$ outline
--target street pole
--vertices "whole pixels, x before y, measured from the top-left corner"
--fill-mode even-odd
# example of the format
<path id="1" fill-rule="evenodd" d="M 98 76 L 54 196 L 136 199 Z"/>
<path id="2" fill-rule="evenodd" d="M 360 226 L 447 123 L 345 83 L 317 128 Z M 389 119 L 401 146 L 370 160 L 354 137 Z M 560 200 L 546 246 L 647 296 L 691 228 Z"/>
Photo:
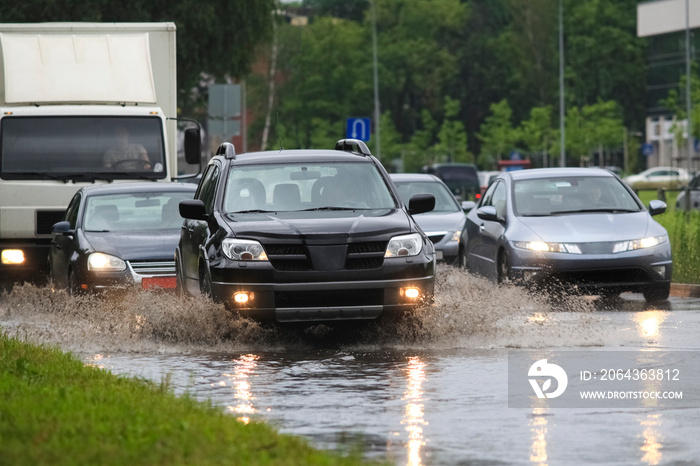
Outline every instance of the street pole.
<path id="1" fill-rule="evenodd" d="M 380 129 L 380 105 L 379 98 L 378 77 L 377 54 L 377 43 L 376 20 L 376 11 L 375 0 L 372 0 L 372 14 L 373 32 L 372 36 L 373 40 L 373 70 L 374 92 L 374 103 L 375 125 L 376 147 L 376 157 L 381 160 Z"/>
<path id="2" fill-rule="evenodd" d="M 559 67 L 560 81 L 559 85 L 560 89 L 560 133 L 561 137 L 560 144 L 560 167 L 566 167 L 565 142 L 565 124 L 564 81 L 564 53 L 563 30 L 563 5 L 562 0 L 559 0 Z"/>
<path id="3" fill-rule="evenodd" d="M 687 117 L 686 121 L 687 143 L 687 168 L 689 173 L 692 172 L 692 156 L 694 152 L 694 148 L 692 130 L 692 117 L 691 113 L 692 109 L 691 102 L 691 62 L 690 43 L 689 8 L 689 0 L 686 0 L 686 33 L 685 37 L 686 43 L 686 107 Z M 686 202 L 686 209 L 689 209 L 690 205 L 690 194 L 689 189 L 686 189 L 686 194 L 685 198 Z"/>

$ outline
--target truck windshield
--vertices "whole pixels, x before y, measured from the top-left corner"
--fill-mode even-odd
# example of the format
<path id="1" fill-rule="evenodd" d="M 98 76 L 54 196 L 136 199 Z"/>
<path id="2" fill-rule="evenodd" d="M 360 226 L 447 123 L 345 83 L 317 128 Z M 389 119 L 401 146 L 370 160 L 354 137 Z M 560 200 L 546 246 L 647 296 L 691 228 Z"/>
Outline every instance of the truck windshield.
<path id="1" fill-rule="evenodd" d="M 119 179 L 161 179 L 166 177 L 164 150 L 164 140 L 161 119 L 157 117 L 111 117 L 105 116 L 83 117 L 50 116 L 34 117 L 17 117 L 4 117 L 0 126 L 0 173 L 3 179 L 49 179 L 72 180 Z"/>

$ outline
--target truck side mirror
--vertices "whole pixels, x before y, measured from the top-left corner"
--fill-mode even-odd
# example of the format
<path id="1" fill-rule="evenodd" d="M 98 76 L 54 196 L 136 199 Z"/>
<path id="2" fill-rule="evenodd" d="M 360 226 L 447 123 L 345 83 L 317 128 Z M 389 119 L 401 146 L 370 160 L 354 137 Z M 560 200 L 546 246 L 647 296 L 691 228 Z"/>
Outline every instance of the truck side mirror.
<path id="1" fill-rule="evenodd" d="M 185 159 L 188 164 L 199 164 L 201 159 L 201 140 L 200 133 L 198 128 L 187 128 L 184 133 L 184 141 Z"/>

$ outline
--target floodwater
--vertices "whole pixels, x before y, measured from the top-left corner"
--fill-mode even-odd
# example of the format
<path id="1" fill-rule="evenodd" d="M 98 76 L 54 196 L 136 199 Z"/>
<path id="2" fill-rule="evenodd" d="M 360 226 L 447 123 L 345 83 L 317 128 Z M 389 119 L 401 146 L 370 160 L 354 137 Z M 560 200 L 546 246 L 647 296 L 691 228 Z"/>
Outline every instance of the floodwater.
<path id="1" fill-rule="evenodd" d="M 440 269 L 436 303 L 402 319 L 352 326 L 273 327 L 240 318 L 201 298 L 180 299 L 168 293 L 138 290 L 108 299 L 89 297 L 72 298 L 49 287 L 19 286 L 0 299 L 0 328 L 33 342 L 59 345 L 93 366 L 169 384 L 174 391 L 210 400 L 243 422 L 264 419 L 282 432 L 305 436 L 317 447 L 346 451 L 360 448 L 367 458 L 385 460 L 398 465 L 509 464 L 695 464 L 700 462 L 700 406 L 675 407 L 640 404 L 634 407 L 592 408 L 552 408 L 534 402 L 530 408 L 509 408 L 508 363 L 511 352 L 532 351 L 550 355 L 565 351 L 589 352 L 606 351 L 683 351 L 680 361 L 684 375 L 700 368 L 700 299 L 674 298 L 660 307 L 646 305 L 640 295 L 626 294 L 622 299 L 602 302 L 590 297 L 555 298 L 531 295 L 521 288 L 501 287 L 458 270 Z M 691 383 L 700 392 L 700 375 L 694 374 Z"/>

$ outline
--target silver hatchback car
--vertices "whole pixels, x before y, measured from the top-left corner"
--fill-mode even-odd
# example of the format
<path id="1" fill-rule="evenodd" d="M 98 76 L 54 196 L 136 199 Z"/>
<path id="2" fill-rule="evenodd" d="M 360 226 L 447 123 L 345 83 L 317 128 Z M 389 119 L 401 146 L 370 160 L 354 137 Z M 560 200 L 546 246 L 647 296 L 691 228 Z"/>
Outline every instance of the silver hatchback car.
<path id="1" fill-rule="evenodd" d="M 552 168 L 526 170 L 502 173 L 490 186 L 478 204 L 467 216 L 465 235 L 461 242 L 460 263 L 471 271 L 487 276 L 499 282 L 510 281 L 520 284 L 543 286 L 561 285 L 566 289 L 582 293 L 612 296 L 627 291 L 643 293 L 647 301 L 665 300 L 669 296 L 672 271 L 671 249 L 667 231 L 651 217 L 666 211 L 666 204 L 657 200 L 651 202 L 648 211 L 631 189 L 616 176 L 607 170 L 584 168 Z"/>

